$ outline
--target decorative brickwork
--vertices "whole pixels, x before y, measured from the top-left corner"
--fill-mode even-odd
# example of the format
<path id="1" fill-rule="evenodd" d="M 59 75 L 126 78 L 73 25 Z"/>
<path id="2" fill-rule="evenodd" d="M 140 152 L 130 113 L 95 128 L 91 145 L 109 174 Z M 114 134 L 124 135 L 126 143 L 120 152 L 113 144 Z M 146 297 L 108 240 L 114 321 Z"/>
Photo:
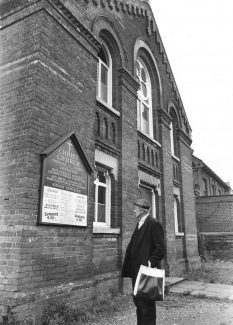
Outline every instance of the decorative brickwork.
<path id="1" fill-rule="evenodd" d="M 0 239 L 1 243 L 0 284 L 2 317 L 8 305 L 14 306 L 20 319 L 30 319 L 31 324 L 39 324 L 44 307 L 50 302 L 58 299 L 72 305 L 93 304 L 96 300 L 110 297 L 111 292 L 119 292 L 123 288 L 120 273 L 122 258 L 134 227 L 133 202 L 143 193 L 152 197 L 154 209 L 154 214 L 163 224 L 166 241 L 166 257 L 163 264 L 171 275 L 197 257 L 196 226 L 192 186 L 191 131 L 162 43 L 153 14 L 147 1 L 131 0 L 75 0 L 61 1 L 57 0 L 5 1 L 0 3 L 1 19 L 0 130 Z M 41 176 L 42 168 L 41 153 L 72 131 L 75 135 L 93 172 L 88 177 L 87 227 L 79 227 L 59 225 L 42 225 L 37 223 L 41 196 Z M 152 85 L 151 104 L 151 135 L 139 131 L 137 106 L 139 85 L 136 72 L 137 56 L 148 66 Z M 169 104 L 176 107 L 179 122 L 177 143 L 181 160 L 174 160 L 171 153 Z M 186 228 L 183 237 L 175 234 L 174 207 L 174 185 L 180 193 L 182 216 Z M 111 88 L 104 88 L 109 81 L 104 73 L 100 77 L 97 67 L 102 57 L 100 51 L 103 43 L 108 49 L 111 60 L 105 62 L 103 66 L 111 72 Z M 103 93 L 110 90 L 112 99 L 107 104 L 97 91 L 101 81 Z M 101 222 L 96 221 L 96 205 L 101 213 Z M 141 115 L 145 124 L 148 122 L 146 109 Z M 95 188 L 100 182 L 102 186 L 100 193 Z"/>

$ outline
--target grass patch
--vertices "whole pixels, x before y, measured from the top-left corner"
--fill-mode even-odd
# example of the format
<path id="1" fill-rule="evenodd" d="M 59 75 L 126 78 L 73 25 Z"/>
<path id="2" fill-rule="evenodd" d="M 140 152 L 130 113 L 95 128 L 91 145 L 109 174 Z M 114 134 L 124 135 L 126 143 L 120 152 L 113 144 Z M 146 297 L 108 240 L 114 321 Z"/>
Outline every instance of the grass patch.
<path id="1" fill-rule="evenodd" d="M 66 303 L 55 303 L 49 305 L 44 312 L 44 314 L 42 320 L 42 324 L 45 325 L 65 325 L 67 324 L 72 325 L 76 325 L 81 324 L 86 321 L 88 320 L 88 312 L 83 309 L 77 309 L 65 304 Z"/>
<path id="2" fill-rule="evenodd" d="M 111 313 L 120 310 L 120 308 L 116 296 L 113 296 L 108 300 L 96 302 L 92 308 L 87 308 L 80 306 L 76 308 L 71 306 L 65 302 L 55 303 L 51 303 L 44 311 L 42 321 L 42 325 L 83 325 L 94 319 L 98 316 L 102 314 Z"/>
<path id="3" fill-rule="evenodd" d="M 201 281 L 211 283 L 216 283 L 218 278 L 218 275 L 214 267 L 214 262 L 213 264 L 211 263 L 202 262 L 201 265 L 195 266 L 196 265 L 192 265 L 192 268 L 183 274 L 183 277 L 188 280 L 195 281 Z"/>

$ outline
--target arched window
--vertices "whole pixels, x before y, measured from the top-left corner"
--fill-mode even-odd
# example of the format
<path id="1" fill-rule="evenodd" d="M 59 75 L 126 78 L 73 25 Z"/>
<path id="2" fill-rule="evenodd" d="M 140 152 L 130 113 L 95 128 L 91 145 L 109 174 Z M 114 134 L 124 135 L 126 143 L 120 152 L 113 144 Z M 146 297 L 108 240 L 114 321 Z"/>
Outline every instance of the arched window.
<path id="1" fill-rule="evenodd" d="M 112 59 L 109 51 L 106 45 L 104 44 L 103 44 L 99 52 L 98 56 L 99 60 L 98 67 L 98 98 L 104 102 L 109 105 L 112 105 Z"/>
<path id="2" fill-rule="evenodd" d="M 111 202 L 111 181 L 108 170 L 100 169 L 98 168 L 96 171 L 96 177 L 94 182 L 95 188 L 95 223 L 99 223 L 97 224 L 102 225 L 110 226 L 110 222 Z"/>
<path id="3" fill-rule="evenodd" d="M 152 102 L 151 81 L 149 73 L 147 68 L 143 61 L 139 58 L 137 59 L 136 68 L 136 75 L 140 84 L 139 90 L 138 91 L 137 114 L 137 121 L 138 129 L 145 134 L 151 137 L 153 137 L 153 127 L 152 106 Z"/>
<path id="4" fill-rule="evenodd" d="M 181 212 L 181 208 L 180 199 L 178 195 L 174 194 L 174 210 L 175 232 L 177 235 L 182 234 L 184 234 L 184 225 Z"/>

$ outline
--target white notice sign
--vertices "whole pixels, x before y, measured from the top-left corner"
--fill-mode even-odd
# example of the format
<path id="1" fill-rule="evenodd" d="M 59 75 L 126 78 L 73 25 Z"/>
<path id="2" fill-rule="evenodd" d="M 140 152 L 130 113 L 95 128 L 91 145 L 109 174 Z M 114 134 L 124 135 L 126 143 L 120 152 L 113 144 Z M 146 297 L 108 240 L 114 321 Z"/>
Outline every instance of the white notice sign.
<path id="1" fill-rule="evenodd" d="M 44 186 L 44 192 L 42 206 L 42 221 L 45 222 L 57 224 L 66 224 L 78 226 L 87 226 L 87 195 L 80 194 L 46 186 Z"/>

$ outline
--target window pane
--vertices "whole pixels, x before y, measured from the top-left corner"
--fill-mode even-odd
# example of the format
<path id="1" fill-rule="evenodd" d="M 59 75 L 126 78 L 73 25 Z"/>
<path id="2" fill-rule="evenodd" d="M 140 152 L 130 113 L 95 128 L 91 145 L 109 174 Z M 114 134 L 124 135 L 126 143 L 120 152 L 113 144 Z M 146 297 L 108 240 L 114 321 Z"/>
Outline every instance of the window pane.
<path id="1" fill-rule="evenodd" d="M 106 202 L 106 188 L 105 188 L 101 186 L 99 186 L 98 189 L 98 203 L 103 204 L 107 203 Z"/>
<path id="2" fill-rule="evenodd" d="M 106 214 L 105 205 L 101 204 L 98 204 L 98 210 L 97 214 L 98 212 L 97 217 L 97 222 L 101 222 L 105 223 L 106 221 Z"/>
<path id="3" fill-rule="evenodd" d="M 98 191 L 98 205 L 97 218 L 97 222 L 106 222 L 106 189 L 103 187 L 99 186 Z"/>
<path id="4" fill-rule="evenodd" d="M 99 182 L 103 183 L 106 183 L 106 179 L 105 174 L 103 171 L 98 171 L 97 178 L 98 176 Z"/>
<path id="5" fill-rule="evenodd" d="M 146 82 L 146 73 L 144 69 L 142 67 L 141 72 L 141 76 L 143 81 Z"/>
<path id="6" fill-rule="evenodd" d="M 108 101 L 108 69 L 102 64 L 101 63 L 101 68 L 100 75 L 101 73 L 100 82 L 100 90 L 99 94 L 101 99 L 106 102 Z"/>
<path id="7" fill-rule="evenodd" d="M 180 208 L 180 203 L 177 199 L 177 210 L 178 226 L 178 232 L 180 233 L 184 232 L 183 222 Z"/>
<path id="8" fill-rule="evenodd" d="M 137 60 L 136 67 L 136 74 L 139 80 L 140 72 L 140 67 L 138 62 Z"/>
<path id="9" fill-rule="evenodd" d="M 143 83 L 142 82 L 141 87 L 142 93 L 145 98 L 147 98 L 147 86 Z"/>
<path id="10" fill-rule="evenodd" d="M 107 55 L 105 50 L 102 46 L 99 52 L 98 56 L 107 66 L 109 64 L 108 59 L 108 55 Z"/>
<path id="11" fill-rule="evenodd" d="M 142 105 L 142 121 L 141 121 L 142 123 L 141 128 L 142 126 L 142 131 L 147 134 L 149 134 L 149 108 L 147 107 L 143 104 Z"/>
<path id="12" fill-rule="evenodd" d="M 105 85 L 107 85 L 108 77 L 107 79 L 108 75 L 108 71 L 107 67 L 105 67 L 102 63 L 101 66 L 101 83 Z"/>
<path id="13" fill-rule="evenodd" d="M 103 101 L 107 102 L 107 86 L 106 86 L 102 84 L 100 86 L 100 97 Z"/>

